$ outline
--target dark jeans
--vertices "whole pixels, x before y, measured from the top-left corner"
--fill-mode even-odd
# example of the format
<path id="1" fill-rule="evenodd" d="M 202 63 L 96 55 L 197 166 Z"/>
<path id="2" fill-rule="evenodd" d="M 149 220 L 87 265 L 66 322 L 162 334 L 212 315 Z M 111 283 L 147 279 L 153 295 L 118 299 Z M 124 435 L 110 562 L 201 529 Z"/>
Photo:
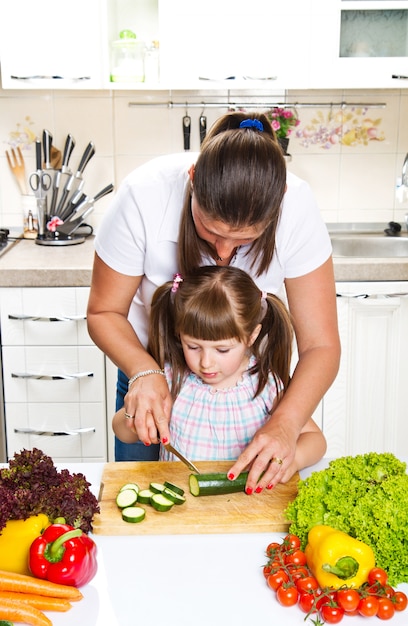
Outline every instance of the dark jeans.
<path id="1" fill-rule="evenodd" d="M 141 442 L 137 442 L 133 444 L 123 443 L 115 436 L 115 461 L 158 461 L 160 444 L 155 444 L 148 446 Z M 124 396 L 126 395 L 128 388 L 128 379 L 122 371 L 118 370 L 117 388 L 116 397 L 116 411 L 124 406 Z"/>

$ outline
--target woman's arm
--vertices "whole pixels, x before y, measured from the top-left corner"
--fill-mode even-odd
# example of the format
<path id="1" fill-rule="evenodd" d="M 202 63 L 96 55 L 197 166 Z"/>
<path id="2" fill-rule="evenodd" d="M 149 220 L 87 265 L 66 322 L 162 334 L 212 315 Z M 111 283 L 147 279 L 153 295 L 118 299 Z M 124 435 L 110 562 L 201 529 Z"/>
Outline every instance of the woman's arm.
<path id="1" fill-rule="evenodd" d="M 127 318 L 131 302 L 142 280 L 141 276 L 135 277 L 127 276 L 114 271 L 95 255 L 87 314 L 88 328 L 90 336 L 97 346 L 130 378 L 139 372 L 151 369 L 160 369 L 158 364 L 146 351 Z M 126 413 L 135 416 L 135 424 L 140 440 L 146 443 L 158 443 L 157 429 L 161 438 L 169 438 L 168 423 L 170 416 L 171 400 L 167 383 L 162 375 L 150 375 L 141 378 L 134 382 L 125 398 Z"/>
<path id="2" fill-rule="evenodd" d="M 321 267 L 302 277 L 286 280 L 286 290 L 289 307 L 293 320 L 296 335 L 299 358 L 289 386 L 274 412 L 273 417 L 257 432 L 252 441 L 228 472 L 237 477 L 246 467 L 251 466 L 246 488 L 251 492 L 257 488 L 257 481 L 262 472 L 265 472 L 258 484 L 258 489 L 270 484 L 275 484 L 281 480 L 287 467 L 293 463 L 300 433 L 318 405 L 323 396 L 334 380 L 338 371 L 340 355 L 340 344 L 338 332 L 335 286 L 332 259 L 330 258 Z M 282 465 L 270 461 L 275 458 L 283 459 Z"/>

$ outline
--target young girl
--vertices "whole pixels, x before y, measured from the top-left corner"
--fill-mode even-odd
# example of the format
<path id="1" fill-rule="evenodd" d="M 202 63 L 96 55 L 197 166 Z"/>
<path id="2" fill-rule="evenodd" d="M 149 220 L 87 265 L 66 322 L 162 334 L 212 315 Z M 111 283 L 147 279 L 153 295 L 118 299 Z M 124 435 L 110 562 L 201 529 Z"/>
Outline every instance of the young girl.
<path id="1" fill-rule="evenodd" d="M 170 424 L 171 443 L 191 460 L 235 460 L 251 441 L 257 430 L 273 417 L 273 411 L 289 383 L 293 330 L 287 309 L 277 297 L 261 292 L 249 275 L 241 269 L 231 266 L 209 266 L 200 268 L 184 279 L 179 274 L 156 290 L 152 302 L 148 350 L 162 367 L 171 391 L 173 402 Z M 319 461 L 326 449 L 325 437 L 310 417 L 298 438 L 294 462 L 281 468 L 279 480 L 286 483 L 297 470 Z M 132 443 L 138 440 L 133 418 L 120 409 L 113 417 L 113 428 L 116 435 L 124 443 Z M 175 460 L 172 454 L 161 448 L 160 460 Z M 282 466 L 282 459 L 275 458 L 271 460 Z"/>

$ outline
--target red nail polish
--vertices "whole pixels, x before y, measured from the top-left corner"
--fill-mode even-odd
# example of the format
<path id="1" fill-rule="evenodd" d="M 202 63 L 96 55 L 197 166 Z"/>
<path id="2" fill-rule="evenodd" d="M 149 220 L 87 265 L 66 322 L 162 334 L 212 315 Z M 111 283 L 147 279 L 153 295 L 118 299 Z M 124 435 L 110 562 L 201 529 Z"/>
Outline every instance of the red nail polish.
<path id="1" fill-rule="evenodd" d="M 255 490 L 255 494 L 256 493 L 258 494 L 262 492 L 263 488 L 259 486 L 257 486 Z"/>
<path id="2" fill-rule="evenodd" d="M 230 480 L 234 480 L 235 476 L 234 474 L 230 472 L 227 476 L 228 479 Z"/>
<path id="3" fill-rule="evenodd" d="M 270 484 L 268 484 L 266 488 L 269 490 L 271 490 L 274 486 L 272 483 Z"/>
<path id="4" fill-rule="evenodd" d="M 168 438 L 162 438 L 161 442 L 162 440 L 163 445 L 166 445 L 168 442 Z"/>
<path id="5" fill-rule="evenodd" d="M 248 486 L 245 490 L 245 491 L 247 495 L 251 495 L 253 493 L 253 489 L 249 487 Z"/>
<path id="6" fill-rule="evenodd" d="M 145 447 L 146 446 L 150 446 L 151 445 L 150 442 L 144 442 Z"/>

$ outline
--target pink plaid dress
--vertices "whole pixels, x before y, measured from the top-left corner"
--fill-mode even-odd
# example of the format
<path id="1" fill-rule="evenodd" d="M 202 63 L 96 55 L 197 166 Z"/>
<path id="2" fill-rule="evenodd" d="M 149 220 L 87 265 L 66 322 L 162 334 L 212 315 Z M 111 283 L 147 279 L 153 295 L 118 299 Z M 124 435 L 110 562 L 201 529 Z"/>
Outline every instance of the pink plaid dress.
<path id="1" fill-rule="evenodd" d="M 252 376 L 246 371 L 240 380 L 234 387 L 216 390 L 193 374 L 189 373 L 173 406 L 170 424 L 171 443 L 191 460 L 235 460 L 249 443 L 258 429 L 269 419 L 269 414 L 277 394 L 277 388 L 272 374 L 261 394 L 254 399 L 258 377 Z M 179 460 L 161 447 L 159 460 L 170 461 Z M 171 386 L 171 372 L 169 367 L 165 367 L 166 377 Z M 250 358 L 248 369 L 254 364 L 254 357 Z"/>

